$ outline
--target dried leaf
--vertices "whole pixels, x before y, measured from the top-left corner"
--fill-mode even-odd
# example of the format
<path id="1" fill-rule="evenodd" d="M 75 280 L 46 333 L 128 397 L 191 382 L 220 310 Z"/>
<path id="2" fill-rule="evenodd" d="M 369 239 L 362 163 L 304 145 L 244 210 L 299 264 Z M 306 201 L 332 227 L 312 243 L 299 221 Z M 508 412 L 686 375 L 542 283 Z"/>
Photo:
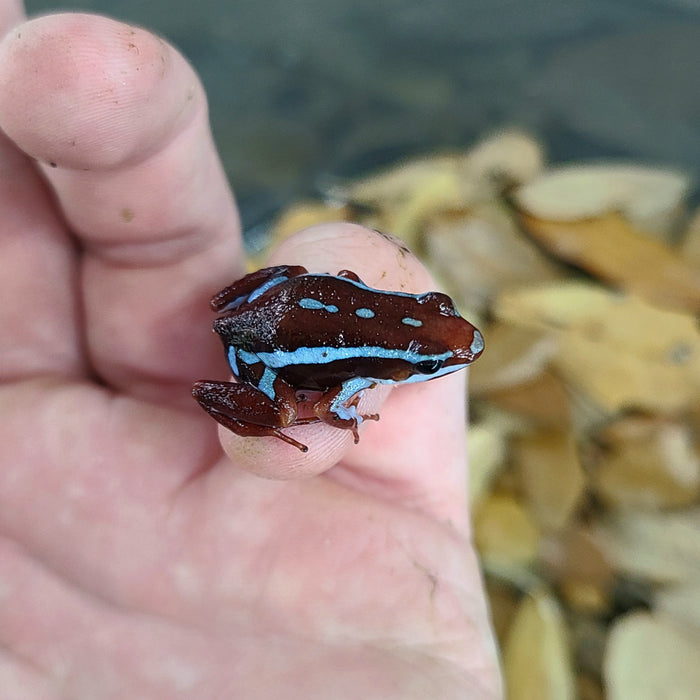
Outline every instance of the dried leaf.
<path id="1" fill-rule="evenodd" d="M 465 315 L 485 331 L 487 351 L 471 372 L 472 424 L 469 430 L 470 490 L 475 540 L 481 551 L 498 635 L 505 657 L 511 698 L 572 698 L 574 686 L 583 700 L 602 700 L 601 678 L 606 636 L 611 623 L 642 604 L 653 607 L 653 625 L 663 619 L 700 636 L 700 538 L 699 473 L 696 435 L 700 435 L 700 334 L 694 314 L 700 307 L 700 211 L 691 222 L 681 244 L 675 250 L 662 243 L 676 227 L 688 183 L 685 177 L 672 171 L 614 165 L 557 169 L 542 174 L 542 147 L 528 136 L 513 131 L 484 140 L 466 152 L 413 160 L 330 192 L 342 201 L 360 204 L 337 208 L 309 202 L 292 208 L 276 223 L 279 236 L 316 223 L 350 217 L 359 223 L 402 235 L 419 254 L 427 254 L 429 266 Z M 657 697 L 684 697 L 674 684 L 684 676 L 674 633 L 653 633 L 674 649 L 669 659 L 645 640 L 639 653 L 609 654 L 618 661 L 607 667 L 652 686 L 667 671 Z M 583 277 L 542 250 L 542 246 L 601 279 L 601 283 L 563 282 L 564 277 Z M 608 697 L 621 698 L 626 680 L 607 674 Z M 574 683 L 566 644 L 571 644 L 577 676 Z M 597 498 L 586 498 L 587 480 L 594 480 Z M 564 606 L 569 635 L 565 632 L 556 599 Z M 648 698 L 635 685 L 625 697 Z M 521 603 L 519 590 L 540 591 Z M 694 676 L 690 687 L 697 697 L 698 679 Z"/>
<path id="2" fill-rule="evenodd" d="M 496 317 L 509 323 L 542 332 L 564 329 L 586 324 L 606 313 L 613 303 L 618 303 L 622 297 L 596 284 L 570 280 L 550 283 L 542 283 L 535 286 L 503 291 L 494 301 L 492 309 Z"/>
<path id="3" fill-rule="evenodd" d="M 608 591 L 595 584 L 589 582 L 572 579 L 566 579 L 560 585 L 559 590 L 562 598 L 571 609 L 579 613 L 589 615 L 602 615 L 608 612 L 610 607 L 610 596 Z"/>
<path id="4" fill-rule="evenodd" d="M 593 586 L 607 594 L 613 583 L 614 577 L 614 572 L 600 545 L 592 534 L 588 526 L 584 525 L 578 525 L 560 534 L 556 539 L 551 537 L 544 539 L 541 549 L 541 562 L 547 566 L 549 576 L 556 582 L 577 582 Z"/>
<path id="5" fill-rule="evenodd" d="M 496 323 L 491 325 L 484 331 L 489 350 L 470 370 L 470 392 L 476 396 L 530 382 L 542 374 L 557 350 L 556 342 L 547 334 L 507 323 Z"/>
<path id="6" fill-rule="evenodd" d="M 571 409 L 570 405 L 571 395 L 566 389 L 561 379 L 550 371 L 544 371 L 533 380 L 510 388 L 489 392 L 486 396 L 490 404 L 531 421 L 533 427 L 544 427 L 564 429 L 572 425 Z"/>
<path id="7" fill-rule="evenodd" d="M 542 144 L 526 133 L 516 130 L 506 130 L 495 134 L 479 142 L 465 154 L 463 166 L 473 179 L 500 185 L 505 184 L 509 185 L 526 183 L 539 174 L 544 166 L 544 154 Z"/>
<path id="8" fill-rule="evenodd" d="M 542 147 L 530 137 L 520 132 L 503 132 L 483 141 L 467 152 L 418 158 L 355 182 L 330 188 L 328 194 L 334 199 L 367 207 L 375 211 L 375 225 L 405 239 L 413 249 L 420 249 L 420 228 L 431 216 L 452 210 L 462 210 L 497 197 L 505 187 L 525 182 L 542 168 Z"/>
<path id="9" fill-rule="evenodd" d="M 673 422 L 649 418 L 625 418 L 608 427 L 598 438 L 602 446 L 602 452 L 596 466 L 594 482 L 596 490 L 601 497 L 614 506 L 640 507 L 649 506 L 661 508 L 691 505 L 700 493 L 700 463 L 689 427 Z"/>
<path id="10" fill-rule="evenodd" d="M 500 646 L 503 646 L 519 605 L 521 596 L 516 588 L 487 575 L 485 584 L 493 626 Z"/>
<path id="11" fill-rule="evenodd" d="M 654 597 L 654 609 L 671 619 L 680 627 L 689 628 L 695 634 L 700 634 L 700 579 L 676 586 L 664 588 Z"/>
<path id="12" fill-rule="evenodd" d="M 597 679 L 586 674 L 579 674 L 577 681 L 577 696 L 578 700 L 605 700 L 603 689 Z"/>
<path id="13" fill-rule="evenodd" d="M 416 158 L 344 186 L 334 187 L 330 194 L 343 200 L 381 208 L 396 209 L 412 199 L 426 187 L 438 193 L 437 182 L 443 190 L 435 204 L 441 203 L 443 208 L 463 208 L 492 197 L 503 185 L 503 180 L 510 184 L 526 182 L 541 170 L 543 162 L 542 146 L 524 132 L 506 131 L 495 135 L 478 143 L 467 152 Z"/>
<path id="14" fill-rule="evenodd" d="M 651 301 L 697 313 L 700 309 L 700 272 L 687 264 L 681 257 L 665 244 L 642 233 L 617 214 L 609 214 L 602 218 L 575 222 L 557 222 L 541 220 L 530 216 L 523 216 L 523 223 L 532 235 L 555 255 L 622 289 L 640 294 Z"/>
<path id="15" fill-rule="evenodd" d="M 570 640 L 576 648 L 575 663 L 578 671 L 595 675 L 598 679 L 602 674 L 604 652 L 607 639 L 607 630 L 603 620 L 588 615 L 574 614 L 567 617 Z"/>
<path id="16" fill-rule="evenodd" d="M 445 186 L 444 201 L 448 207 L 460 206 L 468 192 L 463 191 L 460 181 L 460 165 L 463 157 L 456 154 L 443 154 L 434 156 L 422 157 L 404 162 L 364 178 L 330 188 L 329 193 L 332 197 L 345 201 L 381 208 L 394 208 L 403 204 L 417 193 L 436 181 Z"/>
<path id="17" fill-rule="evenodd" d="M 513 458 L 520 475 L 523 490 L 534 518 L 543 529 L 556 531 L 564 528 L 573 516 L 584 494 L 586 482 L 578 456 L 574 435 L 569 431 L 541 430 L 513 439 Z"/>
<path id="18" fill-rule="evenodd" d="M 496 301 L 493 310 L 499 318 L 532 329 L 543 331 L 549 330 L 558 340 L 559 348 L 554 364 L 565 379 L 594 399 L 606 411 L 612 412 L 627 408 L 638 408 L 667 413 L 688 410 L 697 404 L 700 394 L 700 334 L 693 318 L 685 314 L 660 309 L 634 297 L 615 294 L 594 285 L 579 283 L 559 283 L 502 294 Z"/>
<path id="19" fill-rule="evenodd" d="M 428 261 L 445 283 L 449 292 L 461 308 L 474 308 L 480 311 L 499 291 L 516 286 L 559 278 L 561 273 L 532 243 L 523 238 L 511 215 L 503 206 L 496 203 L 487 203 L 462 213 L 452 213 L 432 218 L 425 230 L 425 246 Z"/>
<path id="20" fill-rule="evenodd" d="M 492 481 L 503 465 L 506 452 L 506 431 L 503 425 L 495 420 L 485 420 L 469 427 L 468 434 L 469 480 L 469 489 L 470 503 L 473 505 L 477 503 L 489 492 Z"/>
<path id="21" fill-rule="evenodd" d="M 606 651 L 605 666 L 605 685 L 609 700 L 657 700 L 662 697 L 677 700 L 697 700 L 700 686 L 700 638 L 689 635 L 670 621 L 647 613 L 633 613 L 618 620 L 613 626 Z"/>
<path id="22" fill-rule="evenodd" d="M 573 671 L 568 646 L 567 632 L 558 604 L 551 594 L 540 591 L 524 598 L 514 620 L 503 651 L 505 677 L 509 700 L 566 700 L 575 698 Z"/>
<path id="23" fill-rule="evenodd" d="M 669 231 L 675 225 L 690 185 L 688 177 L 675 171 L 624 164 L 607 163 L 603 164 L 580 164 L 551 168 L 517 190 L 514 195 L 517 205 L 529 214 L 540 219 L 552 221 L 576 221 L 601 217 L 610 212 L 620 212 L 625 219 L 648 231 Z"/>
<path id="24" fill-rule="evenodd" d="M 600 520 L 593 528 L 594 537 L 609 560 L 617 570 L 638 578 L 646 579 L 654 583 L 682 583 L 700 580 L 700 507 L 674 512 L 615 512 Z"/>
<path id="25" fill-rule="evenodd" d="M 537 551 L 539 536 L 537 527 L 528 513 L 513 497 L 506 495 L 491 495 L 482 501 L 475 512 L 475 540 L 478 551 L 486 563 L 497 569 L 507 569 L 528 564 L 534 559 Z"/>

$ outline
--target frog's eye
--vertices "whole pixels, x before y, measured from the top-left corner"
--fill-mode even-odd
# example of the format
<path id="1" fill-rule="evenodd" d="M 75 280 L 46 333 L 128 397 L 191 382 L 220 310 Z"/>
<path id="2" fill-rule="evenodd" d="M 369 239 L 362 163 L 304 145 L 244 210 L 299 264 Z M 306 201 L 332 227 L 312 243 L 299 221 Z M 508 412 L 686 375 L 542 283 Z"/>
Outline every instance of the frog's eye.
<path id="1" fill-rule="evenodd" d="M 436 372 L 443 366 L 444 362 L 443 360 L 435 359 L 426 360 L 416 363 L 415 368 L 419 373 L 426 374 L 432 374 Z"/>

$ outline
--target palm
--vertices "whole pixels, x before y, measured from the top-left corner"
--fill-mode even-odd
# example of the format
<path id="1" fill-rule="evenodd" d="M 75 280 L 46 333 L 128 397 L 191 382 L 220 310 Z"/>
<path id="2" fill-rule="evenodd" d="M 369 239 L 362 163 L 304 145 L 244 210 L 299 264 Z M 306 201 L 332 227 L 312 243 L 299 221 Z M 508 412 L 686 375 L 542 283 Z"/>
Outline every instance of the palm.
<path id="1" fill-rule="evenodd" d="M 460 430 L 461 387 L 459 378 L 395 393 L 382 409 L 382 423 L 370 427 L 357 448 L 349 449 L 349 434 L 319 425 L 301 429 L 312 450 L 306 457 L 280 442 L 223 437 L 230 460 L 223 456 L 214 425 L 188 398 L 192 379 L 222 376 L 222 354 L 207 326 L 207 296 L 242 271 L 236 211 L 209 140 L 202 93 L 188 67 L 171 50 L 145 33 L 101 20 L 66 16 L 41 20 L 0 46 L 0 127 L 41 164 L 57 196 L 55 207 L 34 167 L 8 140 L 1 144 L 0 201 L 5 214 L 0 244 L 2 298 L 16 300 L 3 308 L 0 354 L 3 462 L 0 481 L 0 687 L 17 689 L 13 697 L 272 697 L 339 697 L 440 697 L 495 697 L 497 687 L 475 560 L 467 543 Z M 340 226 L 308 233 L 277 253 L 320 268 L 343 267 L 363 236 L 375 267 L 355 261 L 364 277 L 395 265 L 396 249 L 371 233 Z M 436 418 L 452 407 L 454 418 L 405 428 L 404 416 L 433 406 Z M 64 59 L 83 77 L 57 91 L 45 89 L 65 70 Z M 98 45 L 102 63 L 78 67 L 82 46 Z M 111 81 L 119 99 L 104 101 L 104 92 L 84 88 L 91 80 Z M 308 480 L 261 479 L 250 471 L 274 476 L 325 474 Z M 74 37 L 73 53 L 58 50 L 55 37 Z M 424 284 L 414 263 L 406 283 Z"/>

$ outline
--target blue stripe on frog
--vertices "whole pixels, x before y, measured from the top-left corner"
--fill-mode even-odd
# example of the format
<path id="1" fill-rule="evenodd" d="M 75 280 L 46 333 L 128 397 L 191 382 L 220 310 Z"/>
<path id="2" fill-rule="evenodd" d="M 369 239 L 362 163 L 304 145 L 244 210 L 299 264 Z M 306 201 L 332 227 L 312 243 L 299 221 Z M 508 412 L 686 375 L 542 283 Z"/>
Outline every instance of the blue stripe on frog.
<path id="1" fill-rule="evenodd" d="M 258 388 L 272 400 L 275 401 L 275 395 L 274 382 L 277 376 L 270 368 L 266 368 L 258 384 Z"/>
<path id="2" fill-rule="evenodd" d="M 400 349 L 394 349 L 372 346 L 363 346 L 361 347 L 300 347 L 292 351 L 276 350 L 268 352 L 260 352 L 253 356 L 268 367 L 276 369 L 282 368 L 292 365 L 304 365 L 327 364 L 339 360 L 352 359 L 360 357 L 371 358 L 399 359 L 414 364 L 426 361 L 445 361 L 454 354 L 450 351 L 438 354 L 423 354 L 415 351 Z M 239 358 L 247 362 L 240 353 Z"/>
<path id="3" fill-rule="evenodd" d="M 230 346 L 228 352 L 228 362 L 234 376 L 239 377 L 240 376 L 239 371 L 237 360 L 237 351 L 234 346 Z"/>
<path id="4" fill-rule="evenodd" d="M 285 276 L 279 276 L 271 279 L 267 281 L 261 285 L 250 294 L 247 299 L 247 302 L 250 303 L 259 297 L 268 290 L 273 287 L 283 282 L 288 281 L 289 278 Z"/>

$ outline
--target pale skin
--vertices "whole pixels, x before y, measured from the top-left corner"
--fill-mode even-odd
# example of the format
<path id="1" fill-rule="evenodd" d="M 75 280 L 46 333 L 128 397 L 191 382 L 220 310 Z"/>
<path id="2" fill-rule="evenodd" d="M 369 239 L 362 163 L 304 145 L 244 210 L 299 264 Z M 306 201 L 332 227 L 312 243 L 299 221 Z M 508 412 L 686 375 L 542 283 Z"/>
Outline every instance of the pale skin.
<path id="1" fill-rule="evenodd" d="M 244 272 L 239 219 L 208 130 L 204 92 L 191 68 L 170 46 L 143 30 L 94 16 L 58 15 L 22 24 L 22 8 L 10 0 L 0 0 L 0 20 L 7 35 L 0 45 L 0 141 L 0 375 L 0 686 L 5 697 L 21 700 L 288 698 L 500 698 L 500 679 L 481 581 L 471 542 L 465 481 L 464 372 L 421 385 L 369 391 L 360 406 L 367 413 L 378 411 L 382 420 L 364 425 L 358 446 L 350 433 L 322 425 L 301 426 L 289 432 L 310 447 L 306 455 L 275 438 L 241 438 L 218 428 L 188 395 L 194 379 L 227 379 L 223 350 L 212 333 L 208 297 Z M 434 285 L 418 261 L 385 237 L 344 223 L 302 231 L 276 250 L 269 264 L 301 264 L 315 271 L 355 270 L 367 283 L 384 288 L 425 291 Z"/>

